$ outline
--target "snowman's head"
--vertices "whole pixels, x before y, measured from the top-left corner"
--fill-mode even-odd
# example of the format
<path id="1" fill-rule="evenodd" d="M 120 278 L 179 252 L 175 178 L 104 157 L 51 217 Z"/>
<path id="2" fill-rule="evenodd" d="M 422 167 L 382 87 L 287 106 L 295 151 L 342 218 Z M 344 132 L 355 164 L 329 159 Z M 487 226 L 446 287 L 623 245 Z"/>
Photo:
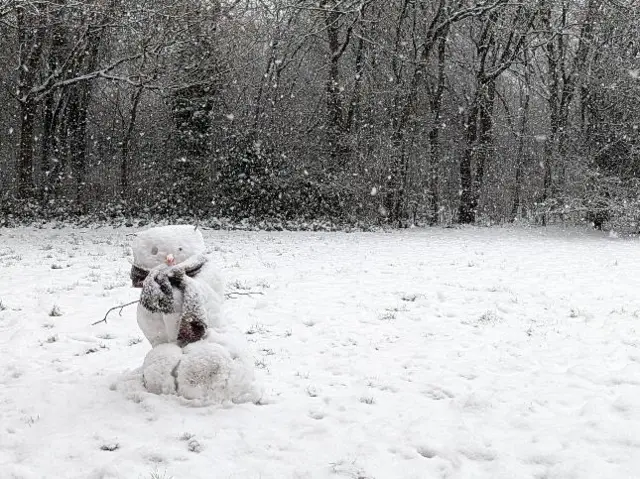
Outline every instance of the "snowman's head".
<path id="1" fill-rule="evenodd" d="M 141 287 L 147 272 L 156 267 L 163 264 L 171 265 L 181 263 L 191 256 L 205 252 L 205 245 L 201 232 L 192 225 L 172 225 L 152 228 L 138 234 L 133 242 L 132 247 L 134 257 L 131 275 L 134 287 Z"/>

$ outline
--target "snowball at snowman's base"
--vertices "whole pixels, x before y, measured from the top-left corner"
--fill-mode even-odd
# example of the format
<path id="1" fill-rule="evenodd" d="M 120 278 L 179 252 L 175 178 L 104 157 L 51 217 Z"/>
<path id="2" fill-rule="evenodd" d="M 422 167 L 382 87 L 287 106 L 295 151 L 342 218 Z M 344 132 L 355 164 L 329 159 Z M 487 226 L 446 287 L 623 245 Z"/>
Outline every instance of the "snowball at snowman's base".
<path id="1" fill-rule="evenodd" d="M 176 394 L 177 381 L 174 375 L 177 367 L 181 361 L 183 354 L 182 349 L 175 344 L 166 343 L 159 345 L 151 350 L 146 356 L 142 367 L 144 387 L 150 392 L 156 394 Z"/>
<path id="2" fill-rule="evenodd" d="M 234 349 L 212 341 L 198 341 L 182 348 L 172 343 L 161 344 L 152 349 L 145 358 L 142 369 L 143 383 L 147 391 L 156 394 L 175 394 L 186 399 L 195 399 L 221 403 L 229 401 L 236 403 L 255 402 L 260 398 L 260 391 L 256 385 L 253 367 L 247 356 Z"/>

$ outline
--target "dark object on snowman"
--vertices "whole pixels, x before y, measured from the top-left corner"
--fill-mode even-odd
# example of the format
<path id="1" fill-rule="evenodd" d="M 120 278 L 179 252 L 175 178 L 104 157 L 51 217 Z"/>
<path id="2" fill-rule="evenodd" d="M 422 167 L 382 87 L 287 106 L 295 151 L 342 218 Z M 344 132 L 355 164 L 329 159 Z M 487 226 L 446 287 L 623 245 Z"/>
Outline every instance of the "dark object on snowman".
<path id="1" fill-rule="evenodd" d="M 198 274 L 207 260 L 207 258 L 202 255 L 197 255 L 195 260 L 191 258 L 185 262 L 185 266 L 177 265 L 184 269 L 184 274 L 190 277 L 193 277 Z M 136 288 L 142 288 L 145 280 L 149 274 L 151 270 L 133 264 L 131 268 L 130 275 L 132 282 L 132 286 Z"/>
<path id="2" fill-rule="evenodd" d="M 178 332 L 177 341 L 178 346 L 183 347 L 191 343 L 199 341 L 206 335 L 207 329 L 206 323 L 197 317 L 191 317 L 183 314 L 181 318 Z"/>
<path id="3" fill-rule="evenodd" d="M 207 333 L 206 314 L 201 297 L 194 285 L 192 277 L 196 275 L 207 261 L 205 255 L 195 255 L 184 262 L 173 266 L 162 265 L 149 271 L 142 282 L 142 291 L 140 301 L 141 305 L 152 313 L 170 314 L 180 312 L 177 342 L 180 347 L 203 339 Z M 182 305 L 177 304 L 174 294 L 176 290 L 180 291 L 182 296 Z M 145 271 L 140 268 L 134 267 L 141 271 Z M 132 267 L 132 279 L 134 274 Z"/>

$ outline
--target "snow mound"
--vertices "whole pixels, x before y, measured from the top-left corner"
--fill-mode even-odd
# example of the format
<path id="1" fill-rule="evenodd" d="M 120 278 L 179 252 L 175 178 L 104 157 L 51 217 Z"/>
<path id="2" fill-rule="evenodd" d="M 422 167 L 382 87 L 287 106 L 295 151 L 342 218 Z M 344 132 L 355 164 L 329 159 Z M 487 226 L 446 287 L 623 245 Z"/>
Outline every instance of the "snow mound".
<path id="1" fill-rule="evenodd" d="M 145 358 L 142 369 L 142 383 L 147 391 L 154 394 L 175 394 L 189 400 L 202 400 L 208 403 L 224 403 L 228 402 L 239 403 L 255 401 L 260 398 L 260 389 L 256 384 L 253 366 L 247 355 L 242 353 L 230 343 L 224 344 L 214 341 L 199 341 L 188 345 L 182 349 L 175 344 L 161 344 L 152 349 Z"/>

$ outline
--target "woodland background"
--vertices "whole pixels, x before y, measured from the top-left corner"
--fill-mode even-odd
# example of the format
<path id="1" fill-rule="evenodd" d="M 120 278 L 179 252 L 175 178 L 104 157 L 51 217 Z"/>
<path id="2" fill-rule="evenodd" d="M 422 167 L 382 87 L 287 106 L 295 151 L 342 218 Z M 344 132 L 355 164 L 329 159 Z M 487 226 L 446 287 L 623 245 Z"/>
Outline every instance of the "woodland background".
<path id="1" fill-rule="evenodd" d="M 312 0 L 0 0 L 0 221 L 6 224 L 18 221 L 91 215 L 96 218 L 153 217 L 231 218 L 235 220 L 319 220 L 390 225 L 525 222 L 536 223 L 588 221 L 598 226 L 638 230 L 640 155 L 640 0 Z"/>

